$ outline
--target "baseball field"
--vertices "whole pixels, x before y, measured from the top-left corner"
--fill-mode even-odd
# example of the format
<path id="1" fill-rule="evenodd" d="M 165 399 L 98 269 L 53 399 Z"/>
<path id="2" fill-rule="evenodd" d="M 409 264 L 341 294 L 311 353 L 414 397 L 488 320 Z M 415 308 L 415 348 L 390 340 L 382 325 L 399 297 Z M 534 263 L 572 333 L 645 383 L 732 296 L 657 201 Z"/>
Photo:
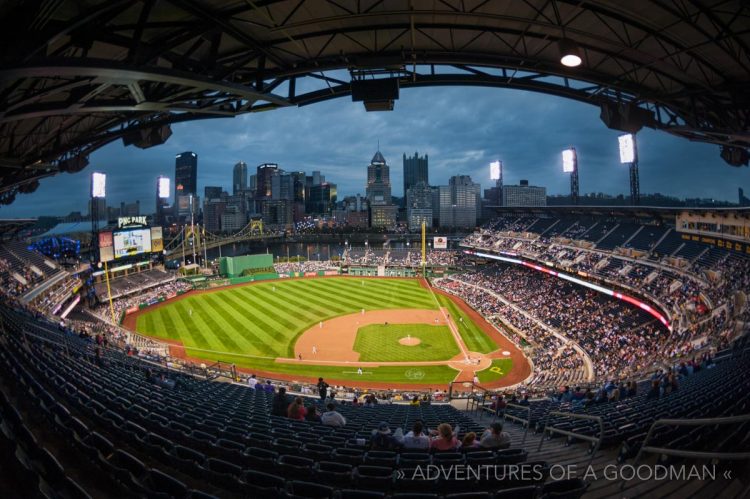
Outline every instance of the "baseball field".
<path id="1" fill-rule="evenodd" d="M 195 291 L 128 316 L 124 325 L 146 335 L 184 346 L 184 356 L 207 364 L 219 361 L 233 363 L 246 370 L 300 380 L 322 376 L 342 382 L 380 387 L 388 385 L 440 386 L 453 381 L 471 381 L 476 375 L 482 383 L 497 385 L 517 367 L 509 382 L 522 375 L 527 364 L 518 350 L 466 305 L 448 296 L 433 292 L 423 280 L 335 277 L 315 279 L 290 279 L 267 281 L 215 290 Z"/>

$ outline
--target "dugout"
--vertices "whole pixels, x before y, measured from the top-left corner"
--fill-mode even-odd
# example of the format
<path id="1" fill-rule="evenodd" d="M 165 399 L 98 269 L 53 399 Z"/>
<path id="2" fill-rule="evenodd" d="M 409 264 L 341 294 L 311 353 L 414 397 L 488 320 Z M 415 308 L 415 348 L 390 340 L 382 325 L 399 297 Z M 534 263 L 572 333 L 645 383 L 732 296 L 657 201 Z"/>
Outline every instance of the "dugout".
<path id="1" fill-rule="evenodd" d="M 244 271 L 245 275 L 249 273 L 273 271 L 273 262 L 274 264 L 273 254 L 261 254 L 247 255 L 236 257 L 221 257 L 219 265 L 219 271 L 222 277 L 232 278 L 242 276 Z"/>

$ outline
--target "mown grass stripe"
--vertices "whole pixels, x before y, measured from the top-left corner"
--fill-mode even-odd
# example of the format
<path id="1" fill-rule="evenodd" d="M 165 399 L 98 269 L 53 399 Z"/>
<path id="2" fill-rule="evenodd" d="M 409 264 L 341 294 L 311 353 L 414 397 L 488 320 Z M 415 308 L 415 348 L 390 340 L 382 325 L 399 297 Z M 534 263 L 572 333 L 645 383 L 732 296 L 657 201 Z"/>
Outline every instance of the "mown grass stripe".
<path id="1" fill-rule="evenodd" d="M 188 328 L 182 320 L 180 316 L 178 307 L 167 307 L 162 310 L 166 310 L 165 320 L 174 330 L 178 335 L 183 344 L 196 346 L 200 348 L 212 348 L 212 346 L 208 340 L 203 334 L 200 328 L 196 329 L 193 327 Z M 178 305 L 182 302 L 179 302 L 175 305 Z"/>
<path id="2" fill-rule="evenodd" d="M 230 296 L 225 297 L 228 299 L 219 301 L 217 298 L 210 295 L 206 297 L 206 302 L 217 312 L 216 316 L 219 321 L 226 323 L 229 327 L 226 329 L 222 329 L 215 333 L 218 338 L 226 345 L 234 344 L 236 349 L 227 351 L 237 351 L 242 352 L 252 348 L 252 343 L 246 339 L 241 333 L 247 328 L 241 321 L 236 318 L 232 311 L 231 305 L 229 301 Z M 234 340 L 237 336 L 237 341 Z M 232 333 L 231 337 L 229 333 Z"/>
<path id="3" fill-rule="evenodd" d="M 330 284 L 323 286 L 320 281 L 312 282 L 304 283 L 306 289 L 312 288 L 320 291 L 329 297 L 337 297 L 341 303 L 351 305 L 353 312 L 361 309 L 363 305 L 370 309 L 396 308 L 401 303 L 391 299 L 386 300 L 381 296 L 366 294 L 349 287 L 345 288 L 339 288 L 336 285 Z"/>
<path id="4" fill-rule="evenodd" d="M 293 313 L 296 314 L 305 316 L 303 322 L 308 323 L 315 322 L 319 318 L 321 308 L 311 306 L 306 302 L 296 302 L 292 304 L 285 296 L 283 293 L 265 293 L 261 295 L 265 301 L 273 305 L 282 310 L 288 311 L 291 314 L 293 307 Z"/>
<path id="5" fill-rule="evenodd" d="M 248 307 L 236 296 L 233 294 L 224 296 L 225 304 L 242 317 L 252 317 L 255 328 L 257 333 L 251 333 L 255 339 L 260 345 L 265 354 L 275 354 L 279 351 L 271 347 L 269 342 L 264 341 L 263 338 L 279 343 L 283 343 L 287 341 L 287 336 L 279 332 L 276 327 L 254 313 L 253 309 Z M 244 325 L 235 319 L 233 319 L 236 323 L 235 328 L 239 333 L 248 326 Z M 261 324 L 266 327 L 258 327 Z"/>
<path id="6" fill-rule="evenodd" d="M 329 312 L 320 319 L 343 314 L 349 311 L 349 309 L 343 309 L 333 305 L 329 297 L 323 296 L 316 293 L 308 292 L 308 293 L 292 288 L 288 288 L 285 292 L 294 296 L 301 301 L 309 301 L 320 306 L 323 311 Z"/>
<path id="7" fill-rule="evenodd" d="M 194 300 L 192 303 L 194 311 L 193 316 L 195 316 L 195 311 L 199 312 L 198 320 L 202 321 L 206 327 L 202 332 L 209 334 L 214 340 L 213 346 L 203 348 L 228 351 L 227 345 L 225 345 L 222 339 L 221 326 L 215 319 L 216 313 L 212 314 L 207 305 L 203 300 Z M 238 348 L 236 343 L 230 340 L 236 350 Z M 212 311 L 214 307 L 210 307 Z"/>
<path id="8" fill-rule="evenodd" d="M 204 318 L 205 312 L 196 306 L 197 301 L 190 299 L 183 302 L 177 302 L 175 310 L 179 312 L 178 316 L 182 324 L 184 324 L 184 330 L 188 331 L 194 327 L 197 327 L 201 334 L 205 339 L 210 349 L 225 349 L 225 345 L 219 340 L 210 326 L 205 322 Z M 192 310 L 192 315 L 188 312 Z"/>
<path id="9" fill-rule="evenodd" d="M 437 308 L 428 296 L 404 292 L 405 293 L 381 293 L 368 287 L 352 286 L 348 283 L 344 282 L 334 282 L 327 285 L 328 289 L 339 291 L 349 296 L 355 297 L 372 302 L 373 300 L 380 305 L 387 303 L 392 303 L 396 305 L 401 305 L 407 299 L 406 306 L 401 308 L 423 308 L 422 305 L 432 304 L 424 308 Z M 309 285 L 316 286 L 325 281 L 310 282 Z M 411 306 L 411 303 L 415 303 L 420 306 Z M 382 305 L 377 308 L 385 308 Z"/>
<path id="10" fill-rule="evenodd" d="M 375 303 L 351 298 L 345 295 L 337 293 L 329 288 L 320 288 L 313 286 L 308 283 L 305 287 L 305 294 L 314 295 L 331 304 L 341 305 L 345 309 L 340 309 L 341 311 L 339 315 L 346 313 L 353 313 L 361 309 L 365 305 L 369 304 L 369 308 L 377 308 Z M 333 305 L 329 305 L 329 309 L 333 309 Z"/>

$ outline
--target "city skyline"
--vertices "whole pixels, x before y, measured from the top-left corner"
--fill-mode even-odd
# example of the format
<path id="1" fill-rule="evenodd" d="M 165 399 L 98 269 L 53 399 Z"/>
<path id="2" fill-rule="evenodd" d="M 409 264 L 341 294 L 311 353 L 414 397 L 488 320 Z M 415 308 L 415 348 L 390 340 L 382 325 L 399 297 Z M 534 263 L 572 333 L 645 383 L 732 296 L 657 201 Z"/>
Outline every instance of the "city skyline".
<path id="1" fill-rule="evenodd" d="M 45 215 L 64 215 L 71 211 L 87 211 L 89 174 L 98 170 L 108 174 L 108 205 L 140 200 L 144 212 L 153 212 L 153 186 L 157 175 L 173 177 L 175 154 L 193 150 L 200 156 L 197 193 L 201 193 L 206 185 L 218 185 L 231 193 L 233 166 L 241 160 L 251 169 L 260 163 L 273 162 L 286 171 L 319 171 L 338 185 L 339 197 L 364 193 L 365 167 L 380 141 L 382 154 L 389 159 L 394 196 L 403 197 L 401 155 L 416 152 L 430 156 L 430 184 L 443 186 L 453 174 L 469 175 L 484 188 L 489 187 L 489 163 L 496 159 L 503 160 L 505 184 L 517 184 L 521 179 L 547 187 L 550 196 L 569 192 L 569 177 L 562 173 L 560 151 L 572 145 L 579 151 L 581 193 L 602 192 L 613 195 L 628 193 L 627 169 L 620 165 L 617 156 L 617 131 L 608 129 L 599 121 L 597 108 L 561 98 L 519 91 L 454 87 L 404 91 L 393 113 L 366 113 L 356 104 L 342 98 L 312 106 L 244 116 L 233 120 L 214 120 L 174 125 L 174 134 L 166 144 L 144 151 L 115 142 L 90 155 L 90 166 L 81 173 L 44 179 L 37 193 L 19 196 L 14 204 L 0 208 L 0 218 Z M 716 146 L 691 142 L 646 128 L 638 134 L 642 192 L 693 198 L 712 198 L 737 202 L 737 187 L 750 188 L 750 174 L 747 168 L 732 168 L 722 161 Z"/>

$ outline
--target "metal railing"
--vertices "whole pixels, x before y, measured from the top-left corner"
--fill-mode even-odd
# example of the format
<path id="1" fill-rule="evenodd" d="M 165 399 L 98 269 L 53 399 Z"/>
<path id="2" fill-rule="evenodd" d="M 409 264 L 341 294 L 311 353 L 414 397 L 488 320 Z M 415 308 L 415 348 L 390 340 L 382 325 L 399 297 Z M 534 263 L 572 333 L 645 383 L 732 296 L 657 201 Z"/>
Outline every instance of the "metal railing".
<path id="1" fill-rule="evenodd" d="M 750 451 L 746 452 L 725 452 L 699 451 L 672 449 L 665 447 L 654 447 L 646 445 L 651 438 L 656 428 L 663 426 L 697 426 L 718 425 L 740 423 L 750 421 L 750 413 L 745 415 L 713 418 L 693 419 L 661 419 L 654 422 L 651 426 L 634 461 L 634 465 L 639 461 L 643 453 L 661 454 L 670 456 L 700 459 L 722 459 L 735 460 L 750 459 Z"/>
<path id="2" fill-rule="evenodd" d="M 578 414 L 555 411 L 549 411 L 545 419 L 543 433 L 536 451 L 540 452 L 545 439 L 543 434 L 550 433 L 555 433 L 571 437 L 590 442 L 595 445 L 591 452 L 591 456 L 588 465 L 589 467 L 600 447 L 604 437 L 604 427 L 602 417 L 583 414 Z M 558 416 L 566 418 L 593 421 L 598 423 L 600 432 L 598 437 L 595 437 L 552 427 L 549 426 L 549 420 L 550 416 Z"/>
<path id="3" fill-rule="evenodd" d="M 522 440 L 521 445 L 524 445 L 527 435 L 530 424 L 531 416 L 531 410 L 530 406 L 525 406 L 514 404 L 507 403 L 505 411 L 503 414 L 503 419 L 519 422 L 525 429 Z M 525 411 L 527 415 L 526 419 L 522 418 L 522 417 L 507 413 L 509 408 L 511 409 Z"/>

